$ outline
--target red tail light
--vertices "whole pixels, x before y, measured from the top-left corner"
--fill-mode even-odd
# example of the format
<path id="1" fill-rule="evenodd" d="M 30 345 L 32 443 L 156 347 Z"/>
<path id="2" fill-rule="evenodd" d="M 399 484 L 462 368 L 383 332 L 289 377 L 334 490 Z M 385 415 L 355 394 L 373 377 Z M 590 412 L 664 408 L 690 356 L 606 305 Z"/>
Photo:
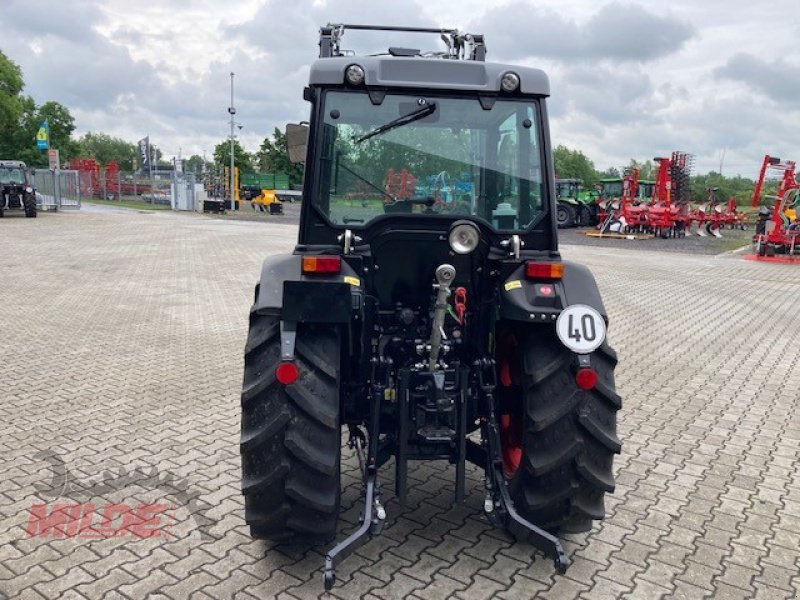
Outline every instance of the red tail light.
<path id="1" fill-rule="evenodd" d="M 302 258 L 302 274 L 338 274 L 341 270 L 341 257 L 337 256 L 306 256 Z"/>
<path id="2" fill-rule="evenodd" d="M 299 370 L 295 363 L 288 361 L 283 361 L 276 367 L 275 374 L 277 380 L 284 385 L 289 385 L 295 382 L 299 375 Z"/>
<path id="3" fill-rule="evenodd" d="M 591 390 L 596 386 L 598 379 L 597 372 L 590 368 L 582 368 L 577 371 L 575 379 L 578 387 L 583 390 Z"/>
<path id="4" fill-rule="evenodd" d="M 537 280 L 540 279 L 560 279 L 563 277 L 564 269 L 563 263 L 559 262 L 526 262 L 526 278 Z"/>

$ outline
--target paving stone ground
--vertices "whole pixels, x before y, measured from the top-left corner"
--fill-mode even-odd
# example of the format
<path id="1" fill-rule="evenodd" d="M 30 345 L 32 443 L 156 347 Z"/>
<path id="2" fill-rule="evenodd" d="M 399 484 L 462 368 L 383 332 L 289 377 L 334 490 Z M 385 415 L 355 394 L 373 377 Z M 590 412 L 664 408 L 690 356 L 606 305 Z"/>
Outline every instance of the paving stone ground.
<path id="1" fill-rule="evenodd" d="M 323 550 L 279 547 L 248 539 L 239 487 L 238 408 L 247 312 L 262 258 L 293 247 L 295 227 L 163 213 L 148 214 L 93 208 L 76 213 L 44 214 L 35 220 L 10 218 L 0 221 L 0 594 L 9 598 L 303 598 L 320 596 Z M 736 256 L 696 256 L 643 252 L 639 247 L 603 248 L 564 246 L 563 255 L 589 265 L 597 277 L 611 317 L 610 338 L 621 356 L 616 379 L 625 403 L 618 423 L 624 451 L 616 460 L 617 490 L 607 500 L 609 517 L 590 532 L 566 540 L 572 565 L 566 576 L 555 576 L 550 563 L 483 521 L 480 471 L 469 470 L 469 498 L 463 506 L 451 505 L 454 473 L 446 464 L 426 463 L 412 468 L 408 507 L 400 508 L 386 485 L 387 530 L 360 548 L 339 570 L 339 582 L 329 597 L 410 598 L 800 598 L 800 266 L 751 263 Z M 167 505 L 173 516 L 166 536 L 140 539 L 130 534 L 100 539 L 29 537 L 27 532 L 33 504 Z M 342 534 L 352 529 L 358 516 L 355 460 L 344 455 Z"/>

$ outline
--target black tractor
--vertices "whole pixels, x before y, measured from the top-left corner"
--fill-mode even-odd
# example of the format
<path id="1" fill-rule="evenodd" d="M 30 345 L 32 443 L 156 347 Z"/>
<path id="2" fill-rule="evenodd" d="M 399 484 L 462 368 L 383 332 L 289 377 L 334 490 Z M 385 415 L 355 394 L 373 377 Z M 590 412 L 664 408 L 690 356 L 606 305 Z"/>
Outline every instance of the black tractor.
<path id="1" fill-rule="evenodd" d="M 1 160 L 0 165 L 0 217 L 4 217 L 5 211 L 17 209 L 23 210 L 26 217 L 33 218 L 37 217 L 37 209 L 35 192 L 24 162 L 12 160 Z"/>
<path id="2" fill-rule="evenodd" d="M 250 315 L 242 396 L 241 454 L 245 517 L 253 537 L 295 543 L 320 543 L 335 537 L 340 509 L 340 463 L 343 427 L 362 468 L 364 505 L 361 526 L 327 553 L 324 575 L 326 589 L 335 583 L 335 565 L 371 534 L 380 533 L 388 513 L 381 501 L 380 467 L 395 460 L 394 492 L 400 504 L 406 502 L 409 461 L 444 460 L 454 465 L 454 500 L 465 498 L 467 461 L 484 470 L 484 513 L 492 523 L 526 537 L 564 572 L 569 564 L 557 534 L 586 531 L 605 514 L 604 495 L 614 490 L 612 460 L 622 447 L 615 431 L 620 401 L 613 382 L 617 356 L 605 340 L 607 317 L 595 280 L 587 268 L 561 259 L 557 248 L 556 201 L 546 104 L 549 78 L 539 69 L 487 63 L 483 36 L 438 29 L 331 25 L 321 28 L 319 60 L 312 64 L 304 98 L 311 106 L 310 123 L 286 128 L 291 159 L 306 163 L 299 237 L 293 253 L 269 257 L 264 263 Z M 357 56 L 339 47 L 346 29 L 435 33 L 447 44 L 441 53 L 392 46 L 385 54 Z"/>

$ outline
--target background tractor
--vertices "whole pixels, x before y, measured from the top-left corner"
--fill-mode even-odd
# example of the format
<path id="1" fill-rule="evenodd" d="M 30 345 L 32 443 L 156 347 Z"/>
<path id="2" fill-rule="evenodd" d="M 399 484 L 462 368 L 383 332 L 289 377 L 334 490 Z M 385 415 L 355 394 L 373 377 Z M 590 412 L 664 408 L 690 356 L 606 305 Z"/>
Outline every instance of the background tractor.
<path id="1" fill-rule="evenodd" d="M 596 201 L 598 194 L 584 189 L 581 181 L 577 179 L 555 179 L 557 203 L 556 216 L 558 228 L 566 228 L 578 226 L 594 226 L 597 222 L 597 210 Z"/>
<path id="2" fill-rule="evenodd" d="M 336 535 L 340 508 L 341 427 L 347 427 L 348 444 L 361 465 L 363 507 L 360 527 L 326 553 L 324 583 L 333 586 L 336 565 L 371 534 L 380 533 L 390 511 L 378 471 L 391 459 L 395 461 L 394 495 L 400 504 L 406 503 L 409 461 L 444 460 L 454 465 L 454 501 L 465 500 L 467 461 L 483 469 L 485 516 L 494 524 L 524 535 L 564 573 L 569 563 L 557 534 L 590 530 L 593 520 L 605 517 L 604 496 L 615 488 L 611 462 L 622 446 L 616 434 L 616 415 L 621 403 L 613 382 L 617 357 L 605 339 L 607 315 L 594 279 L 586 267 L 561 259 L 557 245 L 555 184 L 547 115 L 548 77 L 536 68 L 487 63 L 483 36 L 450 30 L 328 24 L 320 30 L 320 59 L 312 64 L 304 98 L 310 105 L 309 125 L 289 126 L 286 133 L 290 157 L 306 164 L 298 242 L 293 253 L 266 259 L 251 310 L 244 362 L 240 445 L 246 520 L 254 537 L 304 544 L 330 540 Z M 446 42 L 442 52 L 392 47 L 385 53 L 361 57 L 341 48 L 343 32 L 352 29 L 433 33 Z"/>
<path id="3" fill-rule="evenodd" d="M 5 211 L 18 209 L 24 211 L 26 217 L 34 219 L 37 215 L 36 194 L 25 163 L 21 161 L 9 160 L 2 160 L 0 164 L 0 217 L 4 217 Z"/>

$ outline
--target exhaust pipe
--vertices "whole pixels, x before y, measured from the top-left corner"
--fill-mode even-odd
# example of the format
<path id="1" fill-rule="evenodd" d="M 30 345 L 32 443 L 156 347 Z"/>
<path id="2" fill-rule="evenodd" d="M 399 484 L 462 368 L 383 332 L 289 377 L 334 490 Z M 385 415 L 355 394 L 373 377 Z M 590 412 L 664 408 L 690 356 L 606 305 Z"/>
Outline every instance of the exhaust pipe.
<path id="1" fill-rule="evenodd" d="M 455 268 L 451 265 L 447 264 L 443 264 L 436 269 L 435 276 L 437 283 L 433 285 L 437 289 L 437 293 L 434 310 L 434 315 L 430 341 L 430 348 L 429 369 L 432 373 L 435 371 L 441 346 L 441 341 L 445 337 L 443 328 L 447 309 L 447 303 L 450 293 L 450 287 L 455 277 L 456 273 Z"/>

